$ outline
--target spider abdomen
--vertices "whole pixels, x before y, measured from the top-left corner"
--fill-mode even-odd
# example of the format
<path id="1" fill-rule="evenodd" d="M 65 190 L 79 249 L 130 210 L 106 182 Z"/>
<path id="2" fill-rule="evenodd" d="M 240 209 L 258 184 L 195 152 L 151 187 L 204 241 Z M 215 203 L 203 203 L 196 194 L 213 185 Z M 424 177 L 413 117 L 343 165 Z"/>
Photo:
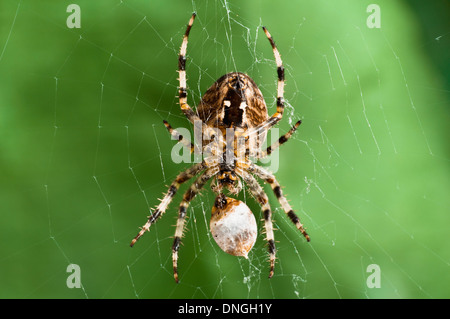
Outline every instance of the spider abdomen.
<path id="1" fill-rule="evenodd" d="M 247 74 L 239 72 L 232 72 L 226 74 L 221 77 L 207 90 L 197 108 L 198 115 L 202 121 L 210 126 L 224 130 L 227 128 L 241 127 L 247 129 L 255 127 L 267 120 L 268 116 L 267 107 L 262 94 L 255 82 Z"/>

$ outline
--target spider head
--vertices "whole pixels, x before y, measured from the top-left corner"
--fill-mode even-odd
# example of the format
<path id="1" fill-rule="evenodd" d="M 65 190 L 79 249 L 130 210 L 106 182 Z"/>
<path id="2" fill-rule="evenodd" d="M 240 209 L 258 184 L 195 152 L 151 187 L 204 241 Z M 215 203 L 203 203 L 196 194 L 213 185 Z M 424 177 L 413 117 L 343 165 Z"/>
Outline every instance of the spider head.
<path id="1" fill-rule="evenodd" d="M 227 189 L 230 193 L 234 194 L 238 194 L 242 189 L 242 184 L 240 180 L 236 175 L 233 170 L 221 170 L 217 176 L 216 176 L 214 181 L 211 186 L 212 190 L 217 193 L 221 193 L 224 188 Z"/>

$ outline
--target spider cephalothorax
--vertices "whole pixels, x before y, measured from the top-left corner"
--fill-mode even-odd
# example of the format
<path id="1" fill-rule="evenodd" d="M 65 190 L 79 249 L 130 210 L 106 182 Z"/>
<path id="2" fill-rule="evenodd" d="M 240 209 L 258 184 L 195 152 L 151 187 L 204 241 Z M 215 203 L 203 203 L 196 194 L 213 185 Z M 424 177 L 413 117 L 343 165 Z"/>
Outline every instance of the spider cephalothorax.
<path id="1" fill-rule="evenodd" d="M 172 183 L 166 194 L 140 231 L 131 243 L 131 247 L 166 210 L 179 188 L 181 184 L 198 175 L 198 177 L 185 193 L 179 207 L 179 211 L 172 251 L 174 278 L 178 282 L 178 272 L 177 268 L 178 254 L 189 204 L 207 182 L 212 178 L 211 189 L 217 194 L 210 227 L 216 241 L 222 249 L 231 254 L 246 257 L 256 238 L 253 222 L 248 216 L 250 211 L 244 203 L 238 200 L 226 197 L 223 193 L 226 189 L 230 194 L 238 194 L 245 184 L 262 209 L 270 259 L 270 267 L 269 278 L 273 276 L 276 252 L 272 221 L 272 213 L 267 196 L 255 176 L 270 185 L 283 210 L 309 242 L 309 238 L 299 219 L 282 193 L 281 187 L 274 175 L 267 170 L 253 163 L 250 158 L 260 159 L 270 155 L 272 151 L 287 141 L 302 122 L 298 121 L 289 132 L 279 138 L 277 142 L 263 150 L 261 148 L 267 132 L 282 119 L 284 108 L 284 70 L 280 55 L 269 32 L 263 27 L 265 33 L 271 44 L 277 66 L 278 83 L 277 87 L 276 112 L 269 118 L 267 107 L 261 92 L 256 84 L 248 75 L 238 72 L 231 72 L 220 77 L 205 93 L 195 113 L 187 102 L 186 65 L 186 52 L 189 34 L 196 16 L 194 12 L 190 20 L 183 38 L 178 61 L 179 85 L 179 101 L 181 109 L 185 115 L 194 126 L 200 126 L 204 136 L 201 147 L 203 160 L 180 173 Z M 165 126 L 173 137 L 193 152 L 197 148 L 164 121 Z"/>

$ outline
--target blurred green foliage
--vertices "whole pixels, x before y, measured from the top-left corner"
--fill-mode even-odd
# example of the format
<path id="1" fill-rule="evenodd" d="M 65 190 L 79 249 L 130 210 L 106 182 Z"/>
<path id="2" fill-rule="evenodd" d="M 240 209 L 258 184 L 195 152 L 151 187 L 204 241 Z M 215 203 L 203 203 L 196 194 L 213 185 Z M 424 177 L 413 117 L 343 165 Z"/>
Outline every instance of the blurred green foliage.
<path id="1" fill-rule="evenodd" d="M 446 4 L 378 0 L 381 11 L 381 29 L 369 29 L 366 24 L 368 1 L 192 1 L 58 1 L 4 0 L 0 8 L 0 184 L 0 298 L 449 298 L 450 252 L 448 247 L 449 203 L 449 119 L 448 84 L 449 20 Z M 278 256 L 275 275 L 270 281 L 262 223 L 258 240 L 248 261 L 226 255 L 213 243 L 207 229 L 214 194 L 208 188 L 193 203 L 179 259 L 180 284 L 176 285 L 172 277 L 171 246 L 180 194 L 176 197 L 169 210 L 132 250 L 128 245 L 173 178 L 189 164 L 174 164 L 171 159 L 172 141 L 161 122 L 164 118 L 174 127 L 191 127 L 177 105 L 177 56 L 185 26 L 193 10 L 198 14 L 188 45 L 189 102 L 194 106 L 208 87 L 223 74 L 236 70 L 248 73 L 260 86 L 272 114 L 276 92 L 276 74 L 272 51 L 260 27 L 266 25 L 276 41 L 286 67 L 286 114 L 278 128 L 284 133 L 297 118 L 304 120 L 297 133 L 279 152 L 280 166 L 276 174 L 288 198 L 310 233 L 312 240 L 307 244 L 286 217 L 267 187 L 274 211 Z M 82 289 L 68 289 L 66 268 L 71 262 L 80 265 Z M 81 9 L 81 29 L 67 28 L 68 4 L 77 3 Z M 368 288 L 366 267 L 375 263 L 381 268 L 381 288 Z M 259 220 L 262 214 L 247 193 L 245 198 Z"/>

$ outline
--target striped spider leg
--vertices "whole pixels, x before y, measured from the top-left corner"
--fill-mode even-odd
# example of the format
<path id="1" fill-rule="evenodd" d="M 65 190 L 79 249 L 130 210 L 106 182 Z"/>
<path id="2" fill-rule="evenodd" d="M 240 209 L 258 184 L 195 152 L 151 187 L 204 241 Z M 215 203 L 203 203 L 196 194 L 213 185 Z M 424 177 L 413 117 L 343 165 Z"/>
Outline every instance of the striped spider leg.
<path id="1" fill-rule="evenodd" d="M 142 237 L 145 232 L 149 230 L 150 226 L 157 221 L 158 218 L 162 216 L 165 212 L 173 199 L 179 188 L 181 184 L 189 180 L 200 172 L 206 168 L 205 162 L 201 162 L 194 165 L 179 174 L 169 187 L 168 191 L 158 206 L 152 214 L 148 218 L 148 220 L 141 229 L 136 237 L 131 242 L 130 246 L 133 247 L 136 242 Z"/>
<path id="2" fill-rule="evenodd" d="M 263 168 L 255 164 L 250 163 L 249 171 L 270 185 L 277 199 L 282 207 L 284 211 L 297 228 L 301 232 L 308 242 L 310 241 L 310 237 L 306 232 L 298 216 L 295 214 L 283 193 L 280 185 L 275 176 Z"/>
<path id="3" fill-rule="evenodd" d="M 244 169 L 238 171 L 238 175 L 242 177 L 248 188 L 253 197 L 257 200 L 260 205 L 263 212 L 264 220 L 264 225 L 266 234 L 266 238 L 268 245 L 270 267 L 269 278 L 273 277 L 274 271 L 276 250 L 274 238 L 273 226 L 272 219 L 272 214 L 269 202 L 268 197 L 261 186 L 253 176 Z"/>
<path id="4" fill-rule="evenodd" d="M 172 128 L 170 124 L 166 121 L 164 120 L 163 122 L 173 139 L 178 141 L 180 143 L 185 147 L 190 150 L 190 153 L 193 153 L 195 149 L 195 145 L 187 139 L 176 130 Z"/>
<path id="5" fill-rule="evenodd" d="M 193 13 L 190 19 L 185 32 L 179 54 L 178 62 L 179 84 L 179 102 L 181 110 L 191 123 L 195 125 L 195 123 L 202 123 L 202 131 L 205 131 L 205 133 L 212 137 L 216 137 L 216 131 L 211 127 L 207 125 L 202 120 L 192 109 L 187 102 L 187 91 L 186 68 L 186 63 L 187 59 L 186 56 L 188 40 L 191 29 L 197 13 Z M 221 138 L 220 134 L 218 138 Z"/>
<path id="6" fill-rule="evenodd" d="M 285 74 L 285 70 L 282 61 L 281 56 L 271 35 L 265 26 L 263 29 L 270 43 L 271 44 L 277 67 L 277 89 L 276 108 L 276 112 L 272 116 L 261 123 L 256 127 L 248 131 L 248 135 L 254 134 L 255 132 L 259 132 L 263 130 L 268 131 L 282 119 L 284 111 L 284 96 Z"/>
<path id="7" fill-rule="evenodd" d="M 205 184 L 209 180 L 217 174 L 219 170 L 217 166 L 213 166 L 201 174 L 185 193 L 179 207 L 179 213 L 176 226 L 175 236 L 172 248 L 172 254 L 173 268 L 174 278 L 177 283 L 179 282 L 178 273 L 178 252 L 183 234 L 186 216 L 187 210 L 190 203 L 193 199 L 200 191 Z"/>

